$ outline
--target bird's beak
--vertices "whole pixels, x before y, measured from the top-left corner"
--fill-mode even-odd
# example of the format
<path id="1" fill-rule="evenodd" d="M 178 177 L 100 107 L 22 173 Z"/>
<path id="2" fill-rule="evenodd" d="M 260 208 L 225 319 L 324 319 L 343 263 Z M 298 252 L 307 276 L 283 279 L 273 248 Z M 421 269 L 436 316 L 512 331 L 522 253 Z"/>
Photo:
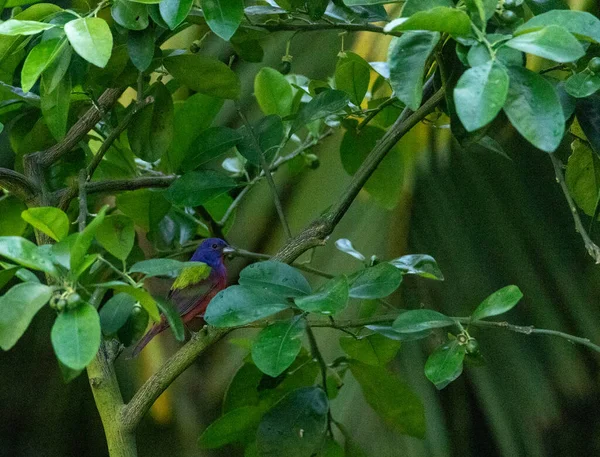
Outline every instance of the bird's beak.
<path id="1" fill-rule="evenodd" d="M 227 247 L 224 247 L 222 252 L 225 254 L 228 254 L 236 252 L 236 249 L 230 246 L 225 246 Z"/>

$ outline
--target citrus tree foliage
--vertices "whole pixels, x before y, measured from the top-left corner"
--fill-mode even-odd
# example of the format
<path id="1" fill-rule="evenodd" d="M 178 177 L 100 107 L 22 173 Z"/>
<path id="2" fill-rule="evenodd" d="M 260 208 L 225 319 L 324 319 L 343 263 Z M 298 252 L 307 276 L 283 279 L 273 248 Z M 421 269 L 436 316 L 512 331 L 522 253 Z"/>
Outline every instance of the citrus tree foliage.
<path id="1" fill-rule="evenodd" d="M 147 277 L 176 278 L 193 265 L 168 256 L 188 251 L 207 235 L 225 237 L 248 190 L 264 180 L 270 187 L 284 230 L 289 233 L 271 174 L 284 167 L 295 173 L 320 166 L 312 148 L 335 131 L 342 134 L 339 157 L 345 171 L 354 178 L 346 194 L 312 226 L 286 243 L 275 259 L 251 264 L 242 270 L 238 282 L 217 294 L 203 317 L 213 329 L 260 328 L 243 363 L 226 390 L 222 416 L 200 434 L 199 446 L 213 449 L 233 442 L 243 445 L 247 456 L 333 456 L 357 453 L 350 434 L 332 416 L 330 406 L 346 376 L 356 378 L 369 405 L 397 432 L 421 438 L 427 433 L 424 406 L 411 387 L 387 367 L 405 341 L 423 339 L 436 331 L 444 341 L 430 355 L 424 367 L 425 376 L 440 390 L 460 376 L 465 359 L 480 360 L 478 345 L 468 329 L 509 310 L 523 297 L 517 286 L 508 286 L 490 295 L 467 317 L 451 317 L 430 309 L 385 312 L 386 298 L 399 288 L 405 275 L 444 280 L 436 261 L 428 255 L 409 255 L 393 259 L 367 258 L 344 239 L 335 242 L 339 250 L 357 259 L 354 273 L 312 281 L 290 263 L 299 255 L 326 239 L 361 188 L 383 208 L 394 209 L 400 194 L 405 154 L 396 142 L 421 120 L 447 126 L 464 148 L 476 144 L 496 153 L 506 154 L 491 133 L 493 125 L 510 123 L 527 142 L 552 157 L 569 202 L 594 219 L 598 216 L 600 132 L 600 21 L 590 13 L 569 10 L 561 1 L 513 0 L 408 0 L 391 15 L 380 0 L 292 0 L 245 2 L 241 0 L 127 0 L 47 3 L 12 0 L 1 2 L 4 20 L 0 24 L 0 125 L 4 147 L 0 154 L 0 215 L 0 347 L 6 351 L 14 347 L 40 309 L 49 305 L 56 313 L 49 339 L 67 382 L 113 349 L 109 365 L 123 348 L 131 346 L 162 313 L 179 341 L 186 339 L 181 319 L 168 302 L 145 289 Z M 294 63 L 288 49 L 277 69 L 264 66 L 254 75 L 252 87 L 244 87 L 236 70 L 237 61 L 262 62 L 266 38 L 282 31 L 313 31 L 323 29 L 365 31 L 392 36 L 386 62 L 369 62 L 351 50 L 339 52 L 334 72 L 325 80 L 309 79 Z M 345 355 L 331 362 L 323 359 L 313 333 L 315 326 L 343 330 L 338 344 Z M 130 432 L 152 401 L 134 398 L 118 433 Z M 576 136 L 564 177 L 553 151 Z M 249 123 L 239 100 L 248 91 L 263 115 Z M 227 42 L 227 59 L 204 50 L 209 33 Z M 227 125 L 217 120 L 222 110 L 237 110 L 240 122 Z M 108 445 L 113 455 L 128 455 L 118 440 Z M 143 237 L 154 254 L 147 259 L 139 246 Z M 368 311 L 355 320 L 361 303 Z"/>

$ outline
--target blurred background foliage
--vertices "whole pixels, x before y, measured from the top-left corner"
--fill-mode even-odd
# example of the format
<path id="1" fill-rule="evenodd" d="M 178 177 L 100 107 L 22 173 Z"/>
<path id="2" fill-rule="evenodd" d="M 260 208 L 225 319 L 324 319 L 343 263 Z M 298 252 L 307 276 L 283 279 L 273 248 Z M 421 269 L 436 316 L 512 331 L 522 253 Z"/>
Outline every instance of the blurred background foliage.
<path id="1" fill-rule="evenodd" d="M 488 294 L 508 284 L 518 284 L 526 298 L 505 317 L 512 323 L 556 329 L 600 340 L 600 269 L 587 255 L 555 178 L 549 156 L 527 145 L 501 117 L 492 131 L 512 160 L 484 150 L 463 150 L 450 139 L 449 131 L 437 122 L 418 126 L 401 144 L 404 178 L 398 205 L 392 210 L 381 209 L 363 191 L 331 238 L 349 238 L 362 253 L 388 259 L 408 253 L 427 253 L 436 258 L 447 280 L 442 283 L 407 277 L 399 293 L 389 299 L 397 308 L 413 308 L 423 304 L 451 315 L 466 315 Z M 600 384 L 597 355 L 582 347 L 573 347 L 562 340 L 490 330 L 476 334 L 488 364 L 466 368 L 463 376 L 439 393 L 425 378 L 422 365 L 437 341 L 405 343 L 392 366 L 424 400 L 428 430 L 424 441 L 395 434 L 369 408 L 356 385 L 348 381 L 332 404 L 334 416 L 346 426 L 369 456 L 563 456 L 600 455 Z M 107 452 L 102 428 L 85 376 L 64 385 L 48 340 L 51 323 L 50 309 L 42 311 L 15 350 L 0 355 L 0 456 L 105 456 Z M 224 390 L 247 352 L 228 339 L 215 346 L 178 379 L 158 401 L 139 429 L 139 456 L 237 456 L 242 452 L 232 446 L 216 451 L 200 451 L 196 442 L 201 431 L 219 415 Z M 330 204 L 350 180 L 339 160 L 340 134 L 335 134 L 318 147 L 321 167 L 298 174 L 277 174 L 282 197 L 292 231 L 298 231 Z M 274 252 L 284 239 L 265 183 L 253 189 L 238 213 L 228 237 L 233 244 L 257 252 Z M 324 80 L 333 72 L 342 37 L 336 32 L 298 34 L 292 41 L 293 71 Z M 136 361 L 120 360 L 118 365 L 126 397 L 173 352 L 177 344 L 169 333 L 155 339 Z M 244 110 L 258 109 L 251 93 L 253 77 L 262 66 L 277 66 L 291 33 L 277 33 L 267 39 L 263 63 L 237 63 L 236 71 L 242 79 Z M 387 41 L 378 34 L 344 35 L 345 44 L 369 61 L 385 60 Z M 330 244 L 314 251 L 313 266 L 336 274 L 351 271 L 358 266 Z M 316 332 L 330 360 L 340 353 L 335 333 Z M 215 124 L 236 126 L 238 122 L 232 107 L 226 107 Z M 205 44 L 207 53 L 227 55 L 221 40 L 208 38 Z M 597 1 L 574 0 L 570 7 L 599 13 Z M 238 258 L 230 262 L 231 282 L 246 262 Z M 567 140 L 561 150 L 565 157 L 569 153 Z M 530 67 L 544 64 L 530 60 Z"/>

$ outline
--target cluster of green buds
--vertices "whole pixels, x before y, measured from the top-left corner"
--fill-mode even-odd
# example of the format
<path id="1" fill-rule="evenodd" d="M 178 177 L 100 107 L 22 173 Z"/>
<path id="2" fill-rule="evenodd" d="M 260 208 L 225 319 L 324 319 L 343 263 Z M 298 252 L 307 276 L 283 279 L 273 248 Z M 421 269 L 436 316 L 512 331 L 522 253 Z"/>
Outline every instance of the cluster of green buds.
<path id="1" fill-rule="evenodd" d="M 477 340 L 469 335 L 469 334 L 465 329 L 461 333 L 456 336 L 456 339 L 459 344 L 465 346 L 468 354 L 475 355 L 479 353 L 479 344 Z"/>
<path id="2" fill-rule="evenodd" d="M 74 309 L 80 304 L 82 300 L 80 295 L 70 286 L 65 286 L 65 287 L 56 289 L 51 298 L 49 303 L 50 307 L 60 312 L 66 309 Z"/>

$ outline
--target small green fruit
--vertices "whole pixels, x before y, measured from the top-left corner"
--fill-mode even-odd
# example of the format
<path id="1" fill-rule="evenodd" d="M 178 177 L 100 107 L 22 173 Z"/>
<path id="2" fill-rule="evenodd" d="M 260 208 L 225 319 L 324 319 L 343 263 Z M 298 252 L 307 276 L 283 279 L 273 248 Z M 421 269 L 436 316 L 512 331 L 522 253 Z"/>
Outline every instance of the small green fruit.
<path id="1" fill-rule="evenodd" d="M 599 73 L 600 71 L 600 57 L 595 57 L 590 60 L 588 64 L 588 68 L 591 72 L 595 73 Z"/>
<path id="2" fill-rule="evenodd" d="M 518 16 L 514 11 L 510 10 L 505 10 L 500 14 L 500 19 L 503 23 L 507 24 L 511 24 L 515 22 L 520 18 Z"/>
<path id="3" fill-rule="evenodd" d="M 71 293 L 67 298 L 67 305 L 69 309 L 72 309 L 76 307 L 81 302 L 81 298 L 79 294 L 77 293 Z"/>
<path id="4" fill-rule="evenodd" d="M 291 62 L 287 60 L 282 60 L 282 62 L 280 64 L 279 70 L 281 74 L 286 75 L 291 71 Z"/>
<path id="5" fill-rule="evenodd" d="M 473 338 L 472 338 L 467 342 L 466 347 L 466 349 L 469 354 L 475 354 L 479 352 L 479 344 L 477 340 Z"/>

